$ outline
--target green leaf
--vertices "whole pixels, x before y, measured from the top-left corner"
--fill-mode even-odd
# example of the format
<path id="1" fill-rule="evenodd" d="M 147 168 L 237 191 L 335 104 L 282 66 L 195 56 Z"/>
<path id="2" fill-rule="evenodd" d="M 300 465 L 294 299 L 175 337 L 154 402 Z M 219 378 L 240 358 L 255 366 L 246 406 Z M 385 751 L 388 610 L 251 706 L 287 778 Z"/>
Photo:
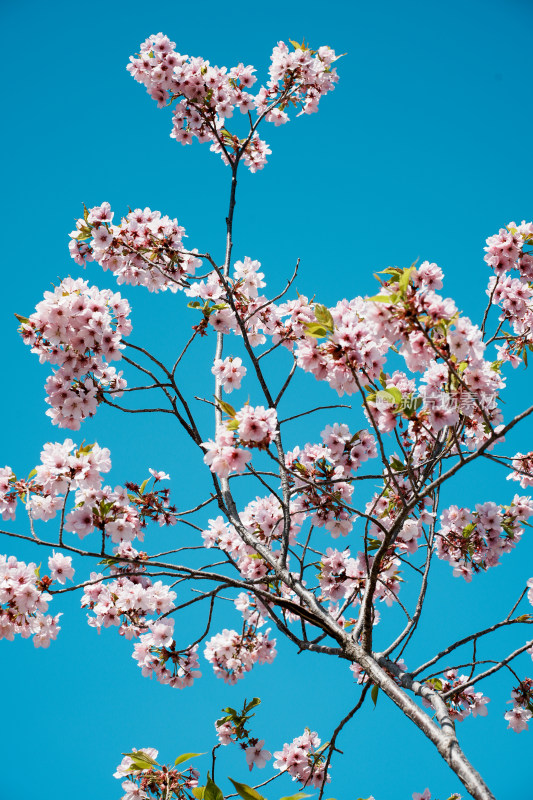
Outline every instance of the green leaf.
<path id="1" fill-rule="evenodd" d="M 188 309 L 189 308 L 196 309 L 201 307 L 201 303 L 198 301 L 192 301 L 187 304 Z"/>
<path id="2" fill-rule="evenodd" d="M 199 787 L 194 787 L 192 788 L 192 792 L 194 796 L 198 800 L 203 800 L 203 798 L 205 790 L 205 786 L 197 786 Z"/>
<path id="3" fill-rule="evenodd" d="M 394 386 L 389 388 L 381 390 L 376 393 L 375 401 L 380 401 L 389 405 L 399 405 L 402 401 L 402 396 L 400 392 Z"/>
<path id="4" fill-rule="evenodd" d="M 367 296 L 366 301 L 376 302 L 391 303 L 392 301 L 391 296 L 389 295 L 375 295 L 377 296 L 368 297 Z"/>
<path id="5" fill-rule="evenodd" d="M 379 690 L 379 686 L 378 685 L 374 685 L 371 691 L 371 698 L 374 704 L 374 706 L 376 706 L 378 697 Z"/>
<path id="6" fill-rule="evenodd" d="M 222 411 L 232 418 L 235 418 L 236 412 L 234 408 L 228 403 L 218 398 L 215 398 L 218 405 Z"/>
<path id="7" fill-rule="evenodd" d="M 404 269 L 400 278 L 399 281 L 398 287 L 402 295 L 405 293 L 409 284 L 411 274 L 416 267 L 412 266 L 411 267 Z"/>
<path id="8" fill-rule="evenodd" d="M 321 338 L 326 336 L 331 332 L 328 328 L 323 325 L 319 323 L 305 323 L 304 326 L 306 334 L 315 338 Z"/>
<path id="9" fill-rule="evenodd" d="M 18 321 L 22 324 L 27 324 L 29 321 L 29 319 L 16 313 L 14 315 Z"/>
<path id="10" fill-rule="evenodd" d="M 175 766 L 177 766 L 181 764 L 191 758 L 201 756 L 205 754 L 206 753 L 184 753 L 177 757 L 175 761 Z"/>
<path id="11" fill-rule="evenodd" d="M 315 304 L 314 311 L 317 322 L 324 326 L 328 330 L 333 333 L 334 327 L 334 323 L 333 318 L 328 308 L 324 305 L 319 304 Z"/>
<path id="12" fill-rule="evenodd" d="M 261 699 L 257 697 L 254 697 L 249 703 L 245 703 L 245 710 L 248 711 L 257 706 L 261 703 Z"/>
<path id="13" fill-rule="evenodd" d="M 149 478 L 144 480 L 139 489 L 139 493 L 142 495 L 143 494 L 150 479 Z"/>
<path id="14" fill-rule="evenodd" d="M 37 470 L 35 468 L 29 473 L 27 481 L 28 480 L 30 480 L 37 474 Z"/>
<path id="15" fill-rule="evenodd" d="M 234 419 L 230 420 L 226 426 L 227 430 L 233 431 L 238 430 L 239 426 L 239 424 L 238 420 Z"/>
<path id="16" fill-rule="evenodd" d="M 302 792 L 300 792 L 293 795 L 280 798 L 280 800 L 300 800 L 303 798 L 309 797 L 313 796 Z"/>
<path id="17" fill-rule="evenodd" d="M 213 782 L 208 772 L 207 780 L 203 796 L 203 800 L 224 800 L 223 794 L 220 788 Z"/>
<path id="18" fill-rule="evenodd" d="M 390 385 L 392 386 L 387 386 L 386 391 L 391 395 L 394 397 L 396 404 L 401 404 L 403 399 L 402 395 L 400 391 L 397 387 Z"/>
<path id="19" fill-rule="evenodd" d="M 150 769 L 154 766 L 159 766 L 157 761 L 156 761 L 143 751 L 135 751 L 137 752 L 123 753 L 124 756 L 128 756 L 131 760 L 133 769 L 138 770 Z"/>
<path id="20" fill-rule="evenodd" d="M 403 463 L 396 458 L 393 458 L 390 463 L 390 464 L 393 468 L 396 471 L 403 471 L 405 468 Z"/>
<path id="21" fill-rule="evenodd" d="M 229 779 L 234 786 L 238 794 L 245 800 L 264 800 L 266 799 L 253 788 L 245 784 L 237 782 L 230 777 Z"/>

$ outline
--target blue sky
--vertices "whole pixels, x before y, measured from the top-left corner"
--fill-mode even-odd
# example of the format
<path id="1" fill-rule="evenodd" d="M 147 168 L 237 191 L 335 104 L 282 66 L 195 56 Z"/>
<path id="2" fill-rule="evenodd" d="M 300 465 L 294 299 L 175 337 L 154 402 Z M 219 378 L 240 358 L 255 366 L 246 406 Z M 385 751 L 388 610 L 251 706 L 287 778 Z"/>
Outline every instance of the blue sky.
<path id="1" fill-rule="evenodd" d="M 262 262 L 270 289 L 279 290 L 298 258 L 302 259 L 297 289 L 327 303 L 375 290 L 371 273 L 392 264 L 407 266 L 418 257 L 435 261 L 446 271 L 445 289 L 473 319 L 484 306 L 487 271 L 482 259 L 484 239 L 511 220 L 531 219 L 529 159 L 533 110 L 526 96 L 531 79 L 530 40 L 533 9 L 526 0 L 431 3 L 294 2 L 245 7 L 218 3 L 116 2 L 103 7 L 4 0 L 1 11 L 5 33 L 13 42 L 6 56 L 2 137 L 4 260 L 0 330 L 5 346 L 1 460 L 23 475 L 36 463 L 42 442 L 65 438 L 45 417 L 43 383 L 48 373 L 20 342 L 13 313 L 28 314 L 56 279 L 82 273 L 68 257 L 67 236 L 82 206 L 109 201 L 119 217 L 129 206 L 158 208 L 186 226 L 190 245 L 222 257 L 229 172 L 207 146 L 182 147 L 169 138 L 170 114 L 159 110 L 124 68 L 148 34 L 165 31 L 180 52 L 207 57 L 217 65 L 252 64 L 265 76 L 272 47 L 279 39 L 305 39 L 313 45 L 328 44 L 346 56 L 339 64 L 340 81 L 334 93 L 323 100 L 319 114 L 264 131 L 273 152 L 263 173 L 241 175 L 235 231 L 235 259 L 248 255 Z M 212 723 L 221 707 L 258 694 L 264 698 L 255 730 L 273 751 L 309 726 L 325 739 L 352 704 L 353 682 L 344 664 L 298 655 L 285 644 L 273 666 L 256 668 L 242 684 L 229 688 L 208 673 L 193 689 L 178 692 L 143 679 L 130 656 L 131 646 L 109 629 L 99 637 L 86 624 L 77 598 L 70 594 L 52 604 L 64 612 L 61 635 L 48 651 L 35 651 L 29 641 L 1 642 L 0 673 L 4 682 L 2 744 L 9 757 L 0 796 L 7 799 L 119 798 L 121 786 L 110 776 L 122 753 L 134 747 L 155 746 L 168 761 L 184 750 L 202 752 L 214 744 Z M 441 800 L 460 788 L 446 766 L 383 696 L 375 709 L 365 709 L 338 744 L 348 755 L 334 764 L 332 795 L 399 800 L 429 786 Z M 532 544 L 527 532 L 518 552 L 470 586 L 451 579 L 447 565 L 437 564 L 416 657 L 430 655 L 443 643 L 442 629 L 461 635 L 505 616 L 530 571 Z M 145 478 L 149 465 L 170 472 L 178 505 L 202 495 L 203 471 L 191 462 L 192 451 L 170 423 L 143 417 L 122 418 L 103 408 L 77 435 L 112 449 L 114 483 Z M 464 747 L 500 800 L 524 796 L 530 780 L 523 765 L 530 752 L 530 736 L 506 731 L 503 717 L 510 684 L 499 680 L 485 689 L 492 699 L 488 718 L 463 722 Z M 133 306 L 134 341 L 146 343 L 169 360 L 193 322 L 181 299 L 130 288 L 122 290 Z M 447 490 L 448 502 L 507 501 L 514 493 L 497 472 L 472 469 Z M 294 428 L 294 442 L 315 439 L 330 417 L 318 417 Z M 509 412 L 528 401 L 521 369 L 506 397 Z M 195 361 L 181 378 L 189 390 L 211 392 Z M 230 753 L 221 772 L 246 782 L 244 758 Z M 324 394 L 309 376 L 297 385 L 308 407 Z M 45 554 L 10 541 L 1 550 L 39 561 Z M 518 634 L 502 634 L 497 642 L 502 655 L 523 642 Z M 91 265 L 85 276 L 101 287 L 114 285 L 109 276 Z M 527 428 L 510 440 L 510 452 L 526 447 Z M 183 623 L 185 635 L 202 622 L 195 618 Z M 274 799 L 292 789 L 287 784 L 267 796 Z"/>

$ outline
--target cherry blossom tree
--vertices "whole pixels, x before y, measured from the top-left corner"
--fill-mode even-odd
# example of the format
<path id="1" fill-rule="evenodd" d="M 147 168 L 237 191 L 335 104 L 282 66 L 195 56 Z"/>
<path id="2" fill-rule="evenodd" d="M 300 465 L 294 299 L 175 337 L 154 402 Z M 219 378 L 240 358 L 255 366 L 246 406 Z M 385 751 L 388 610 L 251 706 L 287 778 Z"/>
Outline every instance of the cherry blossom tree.
<path id="1" fill-rule="evenodd" d="M 107 447 L 69 438 L 44 445 L 39 463 L 22 479 L 8 466 L 0 470 L 0 512 L 10 528 L 1 532 L 8 540 L 24 540 L 49 552 L 44 568 L 9 555 L 0 557 L 0 638 L 31 637 L 35 647 L 47 647 L 59 634 L 61 613 L 48 613 L 53 597 L 78 590 L 89 624 L 97 630 L 113 626 L 129 641 L 142 675 L 182 690 L 199 680 L 206 661 L 221 679 L 233 685 L 258 664 L 270 664 L 276 656 L 276 638 L 284 637 L 298 650 L 343 660 L 355 676 L 352 706 L 327 741 L 309 728 L 271 754 L 251 723 L 259 698 L 245 701 L 241 709 L 225 708 L 215 725 L 218 742 L 203 773 L 190 763 L 200 754 L 184 753 L 171 766 L 158 764 L 158 753 L 149 746 L 126 753 L 116 771 L 125 800 L 184 798 L 224 800 L 214 773 L 224 747 L 239 745 L 244 750 L 243 771 L 271 768 L 272 776 L 252 786 L 235 780 L 229 790 L 246 800 L 262 800 L 261 787 L 287 772 L 303 792 L 312 786 L 321 800 L 330 782 L 338 737 L 362 707 L 383 692 L 433 745 L 473 798 L 487 800 L 494 796 L 460 745 L 460 721 L 487 714 L 486 678 L 501 672 L 509 676 L 510 709 L 496 711 L 516 734 L 526 730 L 533 713 L 533 680 L 516 672 L 513 661 L 533 647 L 522 627 L 533 624 L 533 578 L 521 587 L 510 587 L 508 616 L 447 644 L 420 664 L 407 662 L 427 597 L 431 564 L 436 558 L 448 562 L 452 580 L 475 582 L 477 574 L 497 566 L 518 545 L 533 509 L 532 498 L 517 492 L 508 504 L 489 499 L 473 508 L 441 505 L 441 489 L 474 461 L 488 462 L 525 492 L 533 483 L 533 452 L 505 453 L 505 436 L 533 413 L 533 405 L 507 420 L 500 406 L 508 377 L 533 348 L 533 223 L 511 222 L 486 240 L 487 305 L 479 325 L 462 314 L 443 290 L 443 270 L 428 261 L 381 271 L 375 296 L 340 299 L 332 308 L 294 291 L 298 262 L 282 290 L 272 296 L 255 255 L 233 260 L 233 231 L 239 169 L 263 170 L 271 151 L 258 132 L 317 111 L 322 97 L 336 87 L 338 57 L 330 47 L 278 42 L 272 53 L 268 79 L 257 91 L 255 69 L 242 63 L 229 69 L 178 53 L 175 43 L 161 33 L 147 38 L 127 70 L 172 117 L 171 136 L 183 145 L 206 142 L 227 166 L 230 185 L 223 259 L 185 244 L 185 231 L 178 221 L 150 208 L 113 211 L 108 203 L 85 209 L 70 237 L 69 251 L 79 269 L 93 261 L 123 283 L 175 294 L 180 313 L 191 315 L 192 331 L 168 364 L 131 339 L 130 305 L 117 291 L 101 290 L 82 277 L 65 277 L 27 317 L 17 314 L 22 339 L 50 370 L 45 389 L 51 424 L 77 432 L 102 404 L 124 414 L 169 414 L 194 446 L 205 471 L 205 500 L 190 509 L 174 505 L 166 473 L 150 468 L 150 475 L 112 488 L 103 478 L 112 468 Z M 212 357 L 203 369 L 212 374 L 214 397 L 196 397 L 187 372 L 203 336 L 212 342 Z M 309 373 L 336 393 L 328 406 L 306 407 L 295 387 L 296 373 Z M 160 553 L 150 552 L 150 525 L 185 527 L 189 543 Z M 206 622 L 193 641 L 182 642 L 179 619 L 203 606 Z M 513 651 L 503 655 L 491 648 L 491 633 L 511 625 L 517 636 Z M 380 616 L 397 606 L 406 620 L 391 640 L 380 635 Z M 307 416 L 310 441 L 287 448 L 292 422 Z M 214 629 L 214 609 L 231 597 L 226 629 Z M 312 414 L 331 408 L 331 425 L 316 431 Z M 417 588 L 414 605 L 401 599 L 407 575 Z M 17 506 L 23 513 L 28 530 L 14 523 Z M 299 412 L 286 414 L 291 390 Z M 41 524 L 53 521 L 55 534 L 43 533 Z M 412 798 L 430 799 L 428 789 Z"/>

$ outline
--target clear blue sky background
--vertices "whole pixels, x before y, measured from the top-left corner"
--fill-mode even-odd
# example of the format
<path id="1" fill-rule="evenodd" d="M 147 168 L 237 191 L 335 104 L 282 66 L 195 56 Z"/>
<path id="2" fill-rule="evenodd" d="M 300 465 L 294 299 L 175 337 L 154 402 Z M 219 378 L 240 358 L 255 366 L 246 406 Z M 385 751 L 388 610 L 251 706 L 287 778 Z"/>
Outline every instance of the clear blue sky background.
<path id="1" fill-rule="evenodd" d="M 36 463 L 42 442 L 65 438 L 44 416 L 43 385 L 47 373 L 18 339 L 13 312 L 30 313 L 52 281 L 81 272 L 68 257 L 67 236 L 82 206 L 110 201 L 118 216 L 132 206 L 159 208 L 186 226 L 190 244 L 221 257 L 229 173 L 207 146 L 181 147 L 169 138 L 170 114 L 159 110 L 124 68 L 145 37 L 160 30 L 177 42 L 180 52 L 203 56 L 219 64 L 253 63 L 264 76 L 272 47 L 279 39 L 302 38 L 349 54 L 339 63 L 340 83 L 318 113 L 264 133 L 274 152 L 264 173 L 242 176 L 237 209 L 234 257 L 249 255 L 262 261 L 271 289 L 279 289 L 299 256 L 303 267 L 297 288 L 332 305 L 338 298 L 373 291 L 372 272 L 391 264 L 408 265 L 418 257 L 435 261 L 447 272 L 446 290 L 473 317 L 483 308 L 487 271 L 482 261 L 484 238 L 512 219 L 531 218 L 529 159 L 531 147 L 531 4 L 525 0 L 425 2 L 306 2 L 254 4 L 117 2 L 101 6 L 4 0 L 1 13 L 5 39 L 3 152 L 3 298 L 0 325 L 3 344 L 2 459 L 23 475 Z M 203 751 L 214 744 L 213 723 L 221 706 L 258 694 L 264 698 L 255 729 L 273 751 L 309 726 L 326 739 L 356 696 L 347 665 L 296 654 L 284 644 L 273 666 L 258 668 L 238 687 L 228 688 L 204 667 L 204 679 L 182 693 L 143 679 L 131 656 L 131 646 L 110 629 L 99 637 L 86 624 L 76 596 L 52 603 L 64 613 L 60 638 L 46 651 L 35 651 L 29 641 L 2 642 L 3 718 L 0 740 L 4 755 L 0 800 L 95 800 L 116 800 L 121 788 L 111 775 L 121 753 L 133 747 L 156 746 L 165 760 L 185 751 Z M 428 786 L 442 800 L 460 786 L 434 751 L 383 696 L 375 709 L 364 710 L 338 744 L 348 755 L 334 764 L 332 796 L 403 800 Z M 502 566 L 468 585 L 451 578 L 447 565 L 437 565 L 418 646 L 408 663 L 430 655 L 449 639 L 504 617 L 531 570 L 532 539 L 528 531 L 519 549 Z M 203 478 L 179 432 L 164 420 L 121 418 L 104 409 L 77 436 L 112 448 L 114 483 L 143 479 L 149 466 L 170 471 L 178 505 L 202 495 Z M 500 800 L 530 797 L 529 757 L 532 735 L 508 732 L 503 718 L 510 685 L 507 680 L 488 685 L 489 717 L 460 724 L 465 748 Z M 181 298 L 150 295 L 142 289 L 125 289 L 133 307 L 134 336 L 170 359 L 193 321 Z M 493 471 L 472 469 L 447 490 L 447 502 L 508 501 L 514 489 Z M 220 774 L 248 780 L 243 757 L 228 753 Z M 528 400 L 522 372 L 508 395 L 508 413 Z M 294 441 L 315 440 L 327 417 L 295 428 Z M 188 388 L 211 393 L 192 361 L 181 379 Z M 9 541 L 1 550 L 39 561 L 45 554 Z M 309 376 L 298 384 L 308 403 L 325 396 Z M 501 655 L 522 643 L 524 635 L 514 631 L 497 639 Z M 93 265 L 86 274 L 98 286 L 113 286 L 110 278 Z M 154 532 L 157 542 L 189 541 L 190 534 Z M 203 623 L 196 618 L 177 623 L 185 638 Z M 510 452 L 526 448 L 527 427 L 509 443 Z M 357 426 L 358 412 L 338 419 Z M 268 796 L 291 792 L 290 782 Z M 527 655 L 521 667 L 532 672 Z M 22 514 L 15 529 L 24 530 Z"/>

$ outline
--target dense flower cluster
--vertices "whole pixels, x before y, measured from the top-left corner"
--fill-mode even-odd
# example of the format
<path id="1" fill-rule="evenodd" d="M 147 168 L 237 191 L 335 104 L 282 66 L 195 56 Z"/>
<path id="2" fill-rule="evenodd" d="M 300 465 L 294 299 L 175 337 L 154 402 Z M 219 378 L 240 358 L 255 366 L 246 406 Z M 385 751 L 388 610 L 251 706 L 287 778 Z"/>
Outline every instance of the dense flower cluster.
<path id="1" fill-rule="evenodd" d="M 524 532 L 522 525 L 533 513 L 533 503 L 532 498 L 515 496 L 510 506 L 499 506 L 492 502 L 477 504 L 474 512 L 467 508 L 462 508 L 452 505 L 440 515 L 441 526 L 436 541 L 436 547 L 439 558 L 449 561 L 454 568 L 453 572 L 454 576 L 462 576 L 469 582 L 472 578 L 473 574 L 497 565 L 502 554 L 512 551 Z"/>
<path id="2" fill-rule="evenodd" d="M 488 712 L 486 705 L 491 700 L 480 692 L 476 692 L 474 686 L 467 686 L 464 690 L 460 690 L 450 698 L 446 699 L 450 718 L 455 721 L 461 721 L 471 714 L 475 717 L 478 716 L 486 716 Z M 443 678 L 433 678 L 426 681 L 430 686 L 440 692 L 446 692 L 461 686 L 466 683 L 469 679 L 467 675 L 457 675 L 457 669 L 451 669 L 446 672 Z M 424 705 L 430 706 L 429 701 L 424 700 Z"/>
<path id="3" fill-rule="evenodd" d="M 246 464 L 251 459 L 251 453 L 242 447 L 266 449 L 272 441 L 276 433 L 277 427 L 277 415 L 275 409 L 266 409 L 262 406 L 253 407 L 247 404 L 237 412 L 225 403 L 223 408 L 231 414 L 231 419 L 226 426 L 219 426 L 216 433 L 215 440 L 209 440 L 202 445 L 205 449 L 204 462 L 210 466 L 211 471 L 217 474 L 220 478 L 226 477 L 232 472 L 243 472 Z"/>
<path id="4" fill-rule="evenodd" d="M 86 211 L 84 217 L 76 221 L 76 228 L 70 235 L 69 249 L 76 263 L 82 265 L 87 261 L 95 260 L 105 270 L 109 270 L 117 277 L 117 282 L 144 286 L 153 292 L 169 290 L 175 292 L 187 286 L 186 279 L 193 275 L 201 262 L 196 256 L 196 250 L 189 252 L 185 250 L 183 243 L 185 231 L 176 220 L 148 208 L 131 210 L 118 226 L 112 224 L 114 214 L 108 202 L 102 204 Z"/>
<path id="5" fill-rule="evenodd" d="M 263 633 L 257 632 L 255 625 L 244 624 L 242 633 L 232 630 L 225 629 L 206 642 L 204 656 L 212 665 L 216 676 L 222 678 L 226 683 L 233 684 L 243 677 L 245 673 L 251 670 L 255 663 L 272 663 L 277 653 L 275 649 L 276 640 L 269 638 L 270 628 Z"/>
<path id="6" fill-rule="evenodd" d="M 209 548 L 215 546 L 228 553 L 236 562 L 241 575 L 251 579 L 264 578 L 268 572 L 268 566 L 264 560 L 259 557 L 254 548 L 246 544 L 232 525 L 220 516 L 209 520 L 208 528 L 202 532 L 204 546 Z M 278 499 L 272 495 L 263 498 L 259 497 L 249 503 L 239 515 L 241 523 L 250 535 L 257 541 L 266 546 L 275 554 L 283 532 L 283 511 Z M 289 542 L 293 544 L 305 516 L 297 511 L 295 501 L 290 506 L 291 515 L 290 519 Z M 237 607 L 243 613 L 244 619 L 249 619 L 248 606 L 240 594 Z"/>
<path id="7" fill-rule="evenodd" d="M 40 455 L 41 463 L 36 466 L 27 479 L 17 479 L 10 467 L 0 468 L 0 511 L 5 519 L 15 519 L 17 500 L 24 498 L 28 513 L 33 520 L 47 521 L 53 518 L 65 503 L 64 494 L 72 489 L 86 490 L 99 488 L 101 484 L 101 474 L 109 471 L 111 467 L 110 454 L 108 448 L 102 448 L 97 444 L 76 446 L 71 439 L 67 439 L 62 443 L 46 443 Z"/>
<path id="8" fill-rule="evenodd" d="M 511 697 L 512 709 L 506 712 L 504 717 L 508 722 L 508 728 L 518 733 L 528 729 L 528 724 L 533 715 L 533 679 L 524 678 L 517 687 L 512 690 Z"/>
<path id="9" fill-rule="evenodd" d="M 327 336 L 327 342 L 319 343 L 313 328 L 303 328 L 310 333 L 299 340 L 296 350 L 297 363 L 305 372 L 310 372 L 319 380 L 325 380 L 341 397 L 344 393 L 350 395 L 358 391 L 357 379 L 366 384 L 370 380 L 378 379 L 385 361 L 388 343 L 369 317 L 368 306 L 363 298 L 358 297 L 350 301 L 342 300 L 335 307 L 328 310 L 331 319 L 322 330 L 317 331 L 321 337 Z M 300 309 L 295 309 L 297 317 L 301 316 Z M 320 312 L 316 323 L 321 324 Z"/>
<path id="10" fill-rule="evenodd" d="M 175 688 L 184 688 L 192 685 L 195 679 L 200 677 L 197 645 L 183 650 L 178 650 L 173 636 L 174 626 L 174 619 L 166 619 L 148 623 L 148 632 L 141 635 L 139 642 L 134 645 L 133 657 L 141 668 L 143 676 L 150 676 L 155 675 L 159 682 Z"/>
<path id="11" fill-rule="evenodd" d="M 61 563 L 56 556 L 49 558 L 49 566 L 52 572 L 52 578 L 39 578 L 39 571 L 35 563 L 26 564 L 15 557 L 0 555 L 0 639 L 6 638 L 12 642 L 16 633 L 25 638 L 33 637 L 34 646 L 47 648 L 51 640 L 55 640 L 60 629 L 58 624 L 61 613 L 55 616 L 45 615 L 51 596 L 44 590 L 57 578 L 64 584 L 64 577 L 72 577 L 71 558 L 66 559 Z"/>
<path id="12" fill-rule="evenodd" d="M 523 222 L 519 225 L 511 221 L 506 228 L 501 228 L 498 234 L 488 237 L 486 243 L 484 260 L 494 270 L 497 275 L 501 275 L 514 268 L 518 269 L 523 277 L 529 280 L 533 278 L 533 258 L 531 254 L 524 251 L 523 247 L 533 241 L 533 223 Z"/>
<path id="13" fill-rule="evenodd" d="M 253 111 L 278 126 L 288 121 L 287 108 L 291 105 L 302 109 L 301 113 L 313 113 L 317 110 L 320 97 L 333 89 L 338 77 L 332 65 L 336 58 L 334 51 L 325 46 L 315 52 L 299 44 L 293 52 L 281 41 L 273 50 L 268 84 L 255 95 L 248 91 L 256 82 L 255 67 L 243 64 L 230 68 L 213 66 L 205 59 L 181 54 L 175 51 L 176 44 L 160 33 L 151 36 L 141 44 L 139 54 L 131 57 L 127 69 L 136 80 L 146 86 L 148 92 L 160 107 L 175 103 L 171 136 L 183 144 L 190 144 L 195 137 L 200 142 L 210 141 L 213 152 L 220 153 L 225 163 L 234 163 L 237 156 L 243 156 L 245 163 L 252 172 L 262 169 L 266 162 L 266 156 L 271 152 L 265 142 L 250 128 L 249 134 L 244 140 L 230 133 L 226 124 L 237 107 L 243 115 Z"/>
<path id="14" fill-rule="evenodd" d="M 303 735 L 297 737 L 289 744 L 284 744 L 282 751 L 274 752 L 275 760 L 274 767 L 291 775 L 293 779 L 307 786 L 321 787 L 324 782 L 330 782 L 330 774 L 325 775 L 325 760 L 322 754 L 324 747 L 320 748 L 321 741 L 315 732 L 306 729 Z"/>
<path id="15" fill-rule="evenodd" d="M 240 389 L 242 378 L 246 375 L 247 369 L 242 364 L 242 359 L 238 357 L 227 357 L 224 359 L 215 359 L 213 366 L 211 371 L 220 381 L 222 387 L 227 394 L 231 393 L 235 389 Z"/>
<path id="16" fill-rule="evenodd" d="M 337 601 L 348 598 L 354 603 L 360 602 L 364 594 L 369 571 L 371 570 L 374 559 L 372 555 L 359 552 L 356 558 L 351 557 L 349 549 L 341 551 L 327 547 L 326 555 L 322 557 L 320 564 L 319 581 L 322 595 L 332 601 Z M 379 578 L 374 595 L 375 600 L 381 600 L 390 606 L 399 592 L 400 588 L 399 572 L 400 560 L 392 553 L 382 560 L 380 567 Z M 379 613 L 376 609 L 374 623 L 379 622 Z"/>
<path id="17" fill-rule="evenodd" d="M 57 512 L 65 508 L 68 493 L 72 493 L 74 497 L 74 507 L 64 515 L 64 530 L 77 534 L 81 539 L 98 528 L 116 544 L 143 538 L 147 520 L 158 521 L 161 526 L 175 524 L 174 507 L 169 504 L 169 493 L 167 489 L 156 490 L 155 485 L 164 473 L 154 473 L 154 486 L 151 491 L 147 491 L 147 480 L 142 488 L 133 483 L 128 483 L 126 488 L 102 486 L 102 475 L 111 469 L 110 452 L 96 443 L 77 447 L 70 438 L 61 443 L 46 443 L 41 453 L 41 462 L 30 474 L 29 479 L 17 479 L 10 467 L 0 469 L 0 511 L 5 519 L 14 518 L 18 498 L 24 498 L 27 511 L 32 520 L 48 521 L 56 516 Z"/>
<path id="18" fill-rule="evenodd" d="M 517 453 L 512 460 L 512 466 L 514 471 L 506 478 L 509 480 L 519 481 L 521 489 L 525 489 L 529 486 L 533 486 L 533 452 L 528 452 L 527 454 Z"/>
<path id="19" fill-rule="evenodd" d="M 259 290 L 265 287 L 264 275 L 261 271 L 261 263 L 246 256 L 243 261 L 236 261 L 233 266 L 232 276 L 222 280 L 218 270 L 214 270 L 201 280 L 192 283 L 185 290 L 185 295 L 197 299 L 190 302 L 189 307 L 201 310 L 203 315 L 201 322 L 194 328 L 204 335 L 209 324 L 216 332 L 241 336 L 244 328 L 251 347 L 256 347 L 266 342 L 266 334 L 274 334 L 277 315 L 276 307 L 270 303 L 266 296 L 259 294 Z"/>
<path id="20" fill-rule="evenodd" d="M 121 373 L 108 365 L 110 361 L 121 359 L 122 337 L 130 334 L 129 303 L 117 293 L 88 286 L 88 282 L 78 279 L 65 278 L 53 292 L 45 292 L 43 299 L 29 319 L 21 318 L 21 334 L 25 343 L 30 345 L 33 353 L 38 353 L 41 363 L 48 362 L 58 368 L 46 381 L 47 402 L 52 407 L 46 412 L 54 424 L 74 430 L 79 429 L 81 420 L 94 415 L 103 390 L 119 393 L 126 385 Z"/>
<path id="21" fill-rule="evenodd" d="M 295 508 L 301 512 L 311 514 L 311 523 L 318 527 L 325 527 L 335 539 L 340 535 L 346 536 L 352 528 L 353 517 L 348 507 L 354 488 L 347 480 L 352 472 L 356 471 L 364 461 L 377 455 L 375 438 L 366 430 L 351 434 L 347 425 L 335 423 L 332 427 L 328 425 L 321 435 L 323 444 L 319 445 L 306 444 L 302 450 L 299 446 L 286 454 L 286 465 L 290 470 L 291 484 L 298 493 Z"/>
<path id="22" fill-rule="evenodd" d="M 489 237 L 487 241 L 485 261 L 494 269 L 495 275 L 490 279 L 487 292 L 492 303 L 501 307 L 500 322 L 509 322 L 512 333 L 504 332 L 505 343 L 498 348 L 498 358 L 502 361 L 510 361 L 513 366 L 517 366 L 522 358 L 527 359 L 527 351 L 533 348 L 533 265 L 533 250 L 525 250 L 526 245 L 533 245 L 533 223 L 523 222 L 519 225 L 512 221 L 496 235 Z M 517 270 L 518 277 L 513 277 L 509 274 L 511 270 Z"/>
<path id="23" fill-rule="evenodd" d="M 85 586 L 81 605 L 94 613 L 91 617 L 88 613 L 88 623 L 99 631 L 102 627 L 119 626 L 119 634 L 129 639 L 137 637 L 148 628 L 148 616 L 166 614 L 174 608 L 175 593 L 159 581 L 152 583 L 151 579 L 143 575 L 139 567 L 139 575 L 119 576 L 112 580 L 105 580 L 103 574 L 91 572 L 90 584 Z M 139 555 L 134 550 L 133 557 Z M 130 570 L 134 571 L 131 565 Z"/>
<path id="24" fill-rule="evenodd" d="M 120 780 L 127 778 L 122 783 L 122 789 L 126 792 L 120 800 L 147 800 L 147 798 L 159 798 L 159 800 L 170 800 L 174 798 L 181 800 L 190 796 L 190 791 L 198 786 L 199 771 L 193 767 L 176 768 L 191 754 L 185 754 L 177 759 L 175 767 L 160 766 L 156 760 L 159 752 L 153 748 L 143 748 L 138 750 L 134 748 L 131 753 L 125 755 L 113 776 Z"/>

